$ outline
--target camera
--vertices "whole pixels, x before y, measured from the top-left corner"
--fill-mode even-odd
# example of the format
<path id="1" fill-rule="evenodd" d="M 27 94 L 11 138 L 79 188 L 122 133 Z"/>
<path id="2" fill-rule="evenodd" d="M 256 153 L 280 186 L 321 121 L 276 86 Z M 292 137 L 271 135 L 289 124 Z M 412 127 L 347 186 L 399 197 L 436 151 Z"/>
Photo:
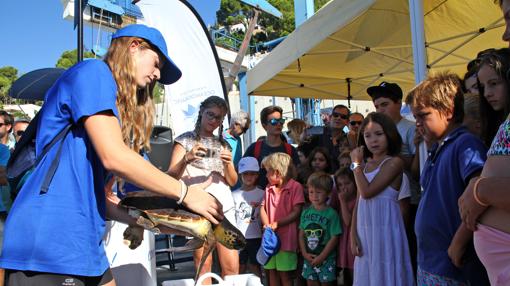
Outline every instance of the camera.
<path id="1" fill-rule="evenodd" d="M 197 154 L 196 155 L 200 157 L 209 158 L 216 157 L 217 155 L 217 151 L 213 149 L 207 148 L 205 152 L 197 152 Z"/>

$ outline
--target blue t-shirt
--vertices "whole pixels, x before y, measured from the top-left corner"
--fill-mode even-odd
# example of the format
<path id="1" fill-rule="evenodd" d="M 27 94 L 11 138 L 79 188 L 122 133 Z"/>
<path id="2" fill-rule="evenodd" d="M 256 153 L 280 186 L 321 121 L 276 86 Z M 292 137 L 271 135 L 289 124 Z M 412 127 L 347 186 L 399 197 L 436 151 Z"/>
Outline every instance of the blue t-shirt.
<path id="1" fill-rule="evenodd" d="M 55 144 L 35 169 L 21 190 L 16 199 L 6 222 L 3 250 L 0 259 L 0 268 L 90 276 L 100 276 L 109 266 L 103 245 L 102 237 L 105 229 L 105 204 L 104 181 L 107 173 L 99 159 L 81 119 L 107 110 L 118 116 L 116 105 L 116 83 L 109 68 L 103 61 L 90 60 L 79 63 L 67 70 L 47 92 L 37 131 L 36 153 L 40 154 L 43 148 L 64 128 L 69 124 L 73 124 L 71 132 L 65 137 L 59 165 L 46 194 L 40 194 L 41 184 L 60 144 Z"/>
<path id="2" fill-rule="evenodd" d="M 466 127 L 459 127 L 448 134 L 443 143 L 433 145 L 421 176 L 421 185 L 423 189 L 422 197 L 418 207 L 415 224 L 415 230 L 417 238 L 418 252 L 418 266 L 425 271 L 458 280 L 465 280 L 460 269 L 456 268 L 452 263 L 447 253 L 448 248 L 461 222 L 458 207 L 458 200 L 467 186 L 471 176 L 477 172 L 481 171 L 486 160 L 486 148 L 481 140 L 469 133 Z"/>

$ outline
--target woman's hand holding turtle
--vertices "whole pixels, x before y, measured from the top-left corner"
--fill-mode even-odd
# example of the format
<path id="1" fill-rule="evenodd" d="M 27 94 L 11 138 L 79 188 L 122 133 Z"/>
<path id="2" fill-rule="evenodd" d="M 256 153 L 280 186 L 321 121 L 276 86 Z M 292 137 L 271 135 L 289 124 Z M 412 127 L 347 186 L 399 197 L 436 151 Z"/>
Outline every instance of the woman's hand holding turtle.
<path id="1" fill-rule="evenodd" d="M 212 181 L 212 177 L 209 177 L 209 179 L 203 183 L 189 186 L 186 196 L 183 201 L 183 204 L 192 211 L 204 217 L 210 221 L 214 224 L 218 224 L 223 218 L 222 206 L 221 203 L 216 200 L 216 198 L 203 190 L 210 185 Z"/>

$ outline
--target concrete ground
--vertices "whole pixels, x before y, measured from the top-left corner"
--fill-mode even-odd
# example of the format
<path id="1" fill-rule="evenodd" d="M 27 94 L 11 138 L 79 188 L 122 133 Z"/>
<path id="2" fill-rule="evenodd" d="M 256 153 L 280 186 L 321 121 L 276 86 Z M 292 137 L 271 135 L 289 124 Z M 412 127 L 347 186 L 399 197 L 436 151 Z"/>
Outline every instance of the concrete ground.
<path id="1" fill-rule="evenodd" d="M 166 253 L 161 253 L 156 255 L 157 265 L 157 285 L 161 286 L 164 281 L 194 278 L 195 272 L 192 255 L 192 252 L 187 252 L 183 253 L 175 253 L 173 259 L 174 263 L 172 266 L 169 262 L 169 255 Z M 156 249 L 160 249 L 167 248 L 166 238 L 159 237 L 156 241 Z M 184 237 L 175 236 L 173 242 L 174 247 L 183 246 L 186 241 Z M 342 275 L 340 274 L 337 285 L 340 286 L 344 285 Z M 213 272 L 218 273 L 219 269 L 213 270 Z"/>

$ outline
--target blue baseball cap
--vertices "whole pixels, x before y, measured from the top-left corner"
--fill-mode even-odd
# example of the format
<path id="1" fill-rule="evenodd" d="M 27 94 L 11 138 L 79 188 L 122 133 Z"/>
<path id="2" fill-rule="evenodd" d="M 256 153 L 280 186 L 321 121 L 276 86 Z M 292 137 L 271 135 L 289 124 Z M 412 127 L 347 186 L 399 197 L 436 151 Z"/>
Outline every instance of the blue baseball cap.
<path id="1" fill-rule="evenodd" d="M 276 255 L 279 250 L 280 246 L 280 241 L 277 235 L 270 227 L 266 227 L 263 234 L 262 239 L 261 245 L 257 253 L 256 258 L 259 264 L 266 265 L 269 261 L 272 256 Z"/>
<path id="2" fill-rule="evenodd" d="M 182 72 L 180 70 L 171 59 L 168 54 L 167 46 L 165 40 L 162 35 L 157 29 L 140 24 L 132 24 L 120 29 L 116 33 L 112 35 L 112 40 L 117 38 L 124 37 L 138 37 L 146 40 L 154 46 L 158 48 L 159 52 L 164 55 L 164 57 L 166 60 L 161 70 L 161 77 L 159 80 L 160 83 L 165 84 L 171 84 L 175 82 L 182 76 Z"/>

